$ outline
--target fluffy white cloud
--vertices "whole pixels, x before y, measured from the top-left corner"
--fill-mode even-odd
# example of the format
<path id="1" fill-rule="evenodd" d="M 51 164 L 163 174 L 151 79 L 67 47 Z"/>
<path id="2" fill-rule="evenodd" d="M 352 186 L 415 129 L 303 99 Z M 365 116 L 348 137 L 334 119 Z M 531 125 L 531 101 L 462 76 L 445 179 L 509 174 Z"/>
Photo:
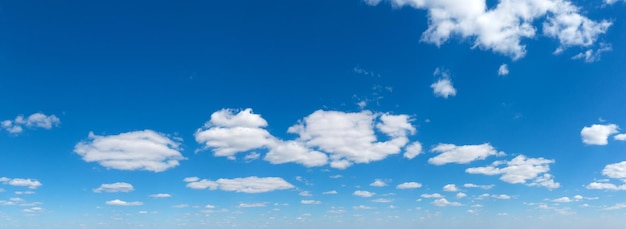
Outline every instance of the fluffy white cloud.
<path id="1" fill-rule="evenodd" d="M 95 189 L 93 189 L 93 192 L 99 193 L 104 192 L 130 192 L 134 190 L 134 188 L 131 184 L 123 182 L 115 182 L 117 183 L 107 184 L 103 184 L 99 187 Z"/>
<path id="2" fill-rule="evenodd" d="M 560 185 L 554 182 L 551 175 L 546 173 L 550 170 L 549 164 L 554 163 L 554 160 L 549 160 L 542 158 L 527 158 L 523 155 L 520 155 L 509 161 L 496 161 L 489 166 L 483 167 L 468 168 L 465 172 L 472 174 L 497 175 L 501 175 L 500 180 L 510 183 L 517 184 L 515 183 L 526 184 L 532 186 L 542 186 L 551 189 L 558 188 Z M 505 164 L 505 167 L 499 168 L 498 166 Z"/>
<path id="3" fill-rule="evenodd" d="M 35 189 L 43 185 L 41 182 L 37 180 L 28 178 L 29 179 L 20 178 L 16 178 L 0 177 L 0 183 L 6 184 L 14 186 L 18 186 L 27 187 L 31 189 Z"/>
<path id="4" fill-rule="evenodd" d="M 598 182 L 593 182 L 586 186 L 587 189 L 610 190 L 614 191 L 621 190 L 626 190 L 626 185 L 622 185 L 618 186 L 614 184 L 610 183 Z"/>
<path id="5" fill-rule="evenodd" d="M 179 141 L 171 139 L 165 135 L 151 130 L 143 130 L 124 133 L 116 135 L 100 136 L 94 134 L 90 131 L 88 140 L 80 142 L 74 147 L 74 152 L 80 155 L 84 161 L 91 162 L 97 162 L 102 166 L 107 168 L 123 170 L 143 170 L 155 172 L 161 172 L 179 165 L 179 161 L 185 159 L 180 152 L 181 150 Z"/>
<path id="6" fill-rule="evenodd" d="M 362 205 L 358 205 L 360 206 L 354 206 L 353 209 L 356 210 L 367 210 L 374 209 L 373 207 Z"/>
<path id="7" fill-rule="evenodd" d="M 614 136 L 614 139 L 617 140 L 622 141 L 626 141 L 626 134 L 618 134 Z"/>
<path id="8" fill-rule="evenodd" d="M 421 197 L 424 198 L 436 198 L 440 199 L 445 197 L 444 196 L 438 193 L 434 193 L 432 194 L 422 194 Z"/>
<path id="9" fill-rule="evenodd" d="M 44 211 L 44 209 L 40 207 L 33 207 L 31 208 L 23 209 L 23 212 L 30 213 L 35 213 Z"/>
<path id="10" fill-rule="evenodd" d="M 395 187 L 398 189 L 414 189 L 422 187 L 422 185 L 421 183 L 413 182 L 406 182 L 401 184 L 400 184 Z"/>
<path id="11" fill-rule="evenodd" d="M 377 193 L 366 191 L 358 190 L 354 192 L 353 195 L 361 197 L 371 197 L 375 195 Z"/>
<path id="12" fill-rule="evenodd" d="M 432 90 L 433 88 L 433 93 L 437 96 L 439 96 L 447 99 L 450 96 L 455 96 L 457 92 L 455 88 L 453 87 L 452 82 L 449 78 L 441 78 L 435 82 L 431 85 Z"/>
<path id="13" fill-rule="evenodd" d="M 448 184 L 443 187 L 443 191 L 450 192 L 455 192 L 459 191 L 455 184 Z"/>
<path id="14" fill-rule="evenodd" d="M 159 193 L 157 194 L 153 194 L 149 195 L 149 197 L 154 198 L 169 198 L 173 196 L 170 194 L 163 193 Z"/>
<path id="15" fill-rule="evenodd" d="M 498 195 L 492 195 L 491 197 L 496 199 L 500 199 L 504 200 L 511 199 L 511 196 L 504 194 L 500 194 Z"/>
<path id="16" fill-rule="evenodd" d="M 451 163 L 466 164 L 476 160 L 483 160 L 488 157 L 493 155 L 500 156 L 505 153 L 496 151 L 494 147 L 487 143 L 479 145 L 469 145 L 457 146 L 453 144 L 439 144 L 430 151 L 435 152 L 441 153 L 440 154 L 428 160 L 429 164 L 440 165 Z"/>
<path id="17" fill-rule="evenodd" d="M 464 183 L 464 187 L 469 188 L 479 188 L 487 190 L 492 188 L 496 185 L 478 185 L 470 183 L 466 183 L 465 185 Z"/>
<path id="18" fill-rule="evenodd" d="M 381 198 L 376 199 L 372 200 L 372 202 L 381 203 L 389 203 L 394 201 L 390 199 Z"/>
<path id="19" fill-rule="evenodd" d="M 383 187 L 388 185 L 383 181 L 379 179 L 374 179 L 376 180 L 370 184 L 370 186 L 379 187 Z"/>
<path id="20" fill-rule="evenodd" d="M 322 193 L 322 194 L 329 195 L 333 194 L 337 194 L 339 193 L 335 190 L 330 190 L 332 191 L 327 191 Z"/>
<path id="21" fill-rule="evenodd" d="M 618 133 L 619 127 L 614 124 L 605 124 L 607 125 L 599 124 L 595 124 L 588 127 L 584 127 L 580 132 L 582 139 L 583 143 L 590 145 L 607 145 L 608 143 L 607 139 L 611 135 Z"/>
<path id="22" fill-rule="evenodd" d="M 367 163 L 380 160 L 392 154 L 398 154 L 408 142 L 407 135 L 416 133 L 415 128 L 411 125 L 409 115 L 375 114 L 369 111 L 363 111 L 356 113 L 350 113 L 335 111 L 325 111 L 319 110 L 306 117 L 297 124 L 288 128 L 288 133 L 299 134 L 298 138 L 294 140 L 282 140 L 272 136 L 265 128 L 268 124 L 260 115 L 252 113 L 250 108 L 238 112 L 234 110 L 226 109 L 213 113 L 210 120 L 201 128 L 196 131 L 195 136 L 197 142 L 204 145 L 206 149 L 212 149 L 216 156 L 226 156 L 233 159 L 235 154 L 256 149 L 267 149 L 268 151 L 263 159 L 273 164 L 296 163 L 309 167 L 326 165 L 330 160 L 330 167 L 341 169 L 349 167 L 354 163 Z M 376 130 L 392 139 L 384 142 L 377 142 Z"/>
<path id="23" fill-rule="evenodd" d="M 456 198 L 460 199 L 465 197 L 468 195 L 462 192 L 460 192 L 456 194 Z"/>
<path id="24" fill-rule="evenodd" d="M 508 66 L 507 64 L 503 64 L 499 67 L 498 71 L 498 75 L 503 76 L 508 75 L 509 73 Z"/>
<path id="25" fill-rule="evenodd" d="M 422 144 L 419 142 L 414 142 L 410 144 L 405 148 L 404 158 L 412 159 L 419 155 L 422 151 Z M 625 139 L 626 141 L 626 136 Z"/>
<path id="26" fill-rule="evenodd" d="M 455 206 L 461 206 L 462 204 L 458 202 L 451 202 L 444 198 L 439 198 L 441 199 L 437 199 L 432 202 L 433 205 L 438 207 Z"/>
<path id="27" fill-rule="evenodd" d="M 626 181 L 626 161 L 620 162 L 606 165 L 602 171 L 602 174 L 610 178 L 617 179 L 624 181 Z M 616 185 L 617 184 L 608 183 L 604 181 L 599 182 L 593 182 L 586 186 L 587 189 L 611 190 L 613 191 L 622 190 L 626 190 L 626 184 Z"/>
<path id="28" fill-rule="evenodd" d="M 619 203 L 609 207 L 603 208 L 603 210 L 617 210 L 621 209 L 626 208 L 626 203 Z"/>
<path id="29" fill-rule="evenodd" d="M 18 116 L 13 120 L 5 120 L 0 123 L 0 127 L 1 127 L 10 133 L 17 134 L 21 133 L 24 127 L 35 128 L 51 129 L 51 128 L 60 124 L 60 119 L 54 115 L 46 115 L 42 113 L 35 113 L 25 118 L 22 114 Z"/>
<path id="30" fill-rule="evenodd" d="M 551 200 L 554 202 L 561 203 L 568 203 L 573 201 L 568 197 L 562 197 L 560 198 L 555 199 Z"/>
<path id="31" fill-rule="evenodd" d="M 138 206 L 143 205 L 143 203 L 138 201 L 128 202 L 117 199 L 108 201 L 104 202 L 108 205 L 121 206 Z"/>
<path id="32" fill-rule="evenodd" d="M 310 205 L 316 205 L 321 204 L 321 201 L 315 200 L 301 200 L 301 204 Z"/>
<path id="33" fill-rule="evenodd" d="M 303 191 L 298 194 L 301 196 L 312 196 L 312 194 L 308 191 Z"/>
<path id="34" fill-rule="evenodd" d="M 254 176 L 243 178 L 226 179 L 222 178 L 214 181 L 204 179 L 200 180 L 197 177 L 185 178 L 186 186 L 193 189 L 207 189 L 214 190 L 219 189 L 224 191 L 228 191 L 248 193 L 260 193 L 294 188 L 294 186 L 283 179 L 278 177 L 265 177 L 261 178 Z"/>
<path id="35" fill-rule="evenodd" d="M 537 29 L 533 26 L 537 20 L 545 20 L 542 24 L 544 34 L 548 37 L 558 39 L 560 43 L 559 51 L 571 46 L 592 46 L 596 41 L 599 35 L 605 33 L 612 23 L 605 20 L 598 22 L 592 20 L 580 14 L 580 9 L 567 0 L 500 0 L 495 7 L 488 9 L 486 0 L 448 1 L 427 0 L 386 0 L 396 7 L 410 6 L 414 8 L 427 10 L 429 27 L 422 35 L 421 40 L 438 46 L 444 43 L 451 37 L 458 37 L 471 40 L 474 47 L 485 49 L 508 56 L 515 60 L 526 55 L 526 47 L 521 43 L 522 39 L 535 37 Z M 375 0 L 364 0 L 367 4 L 376 5 L 382 1 Z"/>
<path id="36" fill-rule="evenodd" d="M 589 49 L 584 52 L 579 53 L 576 55 L 571 58 L 573 59 L 582 59 L 587 63 L 591 63 L 600 60 L 601 55 L 602 53 L 612 51 L 612 46 L 607 44 L 601 43 L 600 48 L 596 49 L 597 50 L 591 49 Z"/>

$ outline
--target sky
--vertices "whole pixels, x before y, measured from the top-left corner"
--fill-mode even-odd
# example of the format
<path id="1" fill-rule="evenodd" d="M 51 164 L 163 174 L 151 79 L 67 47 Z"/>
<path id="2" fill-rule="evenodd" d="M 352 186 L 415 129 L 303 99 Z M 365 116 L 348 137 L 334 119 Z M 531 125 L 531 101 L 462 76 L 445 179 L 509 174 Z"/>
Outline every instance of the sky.
<path id="1" fill-rule="evenodd" d="M 626 31 L 626 1 L 518 0 L 398 0 L 236 1 L 24 1 L 0 1 L 0 228 L 498 228 L 621 228 L 626 222 Z"/>

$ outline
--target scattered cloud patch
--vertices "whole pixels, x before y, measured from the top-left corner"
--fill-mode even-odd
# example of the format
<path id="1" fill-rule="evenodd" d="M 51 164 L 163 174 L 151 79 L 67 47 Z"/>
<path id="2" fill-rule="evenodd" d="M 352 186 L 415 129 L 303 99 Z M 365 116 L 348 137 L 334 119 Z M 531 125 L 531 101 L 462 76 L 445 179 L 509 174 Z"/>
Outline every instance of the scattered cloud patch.
<path id="1" fill-rule="evenodd" d="M 159 193 L 157 194 L 153 194 L 149 195 L 149 197 L 154 198 L 169 198 L 173 196 L 170 194 L 163 193 Z"/>
<path id="2" fill-rule="evenodd" d="M 376 180 L 369 185 L 371 186 L 378 187 L 382 187 L 387 186 L 387 183 L 386 183 L 380 179 L 374 179 Z"/>
<path id="3" fill-rule="evenodd" d="M 372 202 L 381 203 L 388 203 L 393 202 L 393 200 L 384 198 L 380 198 L 372 200 Z"/>
<path id="4" fill-rule="evenodd" d="M 138 201 L 128 202 L 117 199 L 113 200 L 107 201 L 104 203 L 108 205 L 119 206 L 138 206 L 143 205 L 143 203 Z"/>
<path id="5" fill-rule="evenodd" d="M 187 183 L 186 187 L 193 189 L 206 189 L 215 190 L 219 189 L 225 191 L 248 193 L 261 193 L 295 188 L 294 186 L 283 179 L 278 177 L 265 177 L 261 178 L 254 176 L 249 177 L 229 179 L 221 178 L 215 181 L 204 179 L 200 180 L 196 177 L 190 177 L 183 179 Z"/>
<path id="6" fill-rule="evenodd" d="M 358 190 L 354 192 L 353 195 L 361 197 L 366 197 L 366 198 L 374 196 L 377 193 L 366 191 Z"/>
<path id="7" fill-rule="evenodd" d="M 311 196 L 313 195 L 309 192 L 311 191 L 303 191 L 298 194 L 301 196 Z"/>
<path id="8" fill-rule="evenodd" d="M 614 139 L 620 141 L 626 141 L 626 134 L 618 134 L 614 136 Z"/>
<path id="9" fill-rule="evenodd" d="M 262 202 L 258 203 L 241 203 L 236 207 L 241 208 L 251 208 L 262 207 L 266 207 L 267 205 L 267 203 L 265 202 Z"/>
<path id="10" fill-rule="evenodd" d="M 439 199 L 444 198 L 444 196 L 438 193 L 434 193 L 432 194 L 422 194 L 421 197 L 424 198 L 435 198 Z"/>
<path id="11" fill-rule="evenodd" d="M 87 140 L 77 143 L 73 151 L 81 156 L 84 161 L 89 162 L 96 162 L 106 168 L 122 170 L 142 170 L 154 172 L 162 172 L 168 169 L 178 166 L 180 160 L 185 160 L 181 153 L 180 142 L 165 135 L 151 130 L 138 131 L 128 132 L 116 135 L 100 136 L 90 132 Z"/>
<path id="12" fill-rule="evenodd" d="M 431 150 L 431 152 L 436 152 L 441 154 L 436 156 L 429 159 L 428 162 L 435 165 L 443 165 L 449 163 L 466 164 L 476 160 L 483 160 L 490 156 L 500 156 L 505 155 L 505 153 L 496 151 L 494 147 L 487 143 L 479 145 L 469 145 L 457 146 L 453 144 L 444 144 L 440 143 Z"/>
<path id="13" fill-rule="evenodd" d="M 405 148 L 405 150 L 404 157 L 408 159 L 412 159 L 421 154 L 422 150 L 422 144 L 419 142 L 414 142 L 410 144 Z M 626 141 L 626 137 L 625 135 L 625 139 Z"/>
<path id="14" fill-rule="evenodd" d="M 443 187 L 443 191 L 450 192 L 458 192 L 459 190 L 456 186 L 455 184 L 448 184 Z"/>
<path id="15" fill-rule="evenodd" d="M 421 41 L 434 44 L 439 46 L 446 42 L 452 37 L 459 37 L 463 39 L 468 39 L 473 43 L 472 47 L 476 47 L 504 55 L 516 60 L 526 55 L 526 47 L 521 40 L 533 38 L 537 35 L 537 30 L 534 26 L 538 20 L 544 20 L 542 24 L 544 35 L 559 40 L 559 50 L 574 46 L 588 47 L 594 45 L 600 35 L 605 33 L 612 23 L 606 20 L 594 21 L 580 14 L 581 9 L 568 0 L 535 0 L 501 1 L 494 7 L 488 9 L 486 0 L 473 0 L 460 5 L 454 1 L 424 1 L 388 0 L 394 7 L 402 7 L 407 6 L 428 11 L 428 29 L 422 34 Z M 364 0 L 368 5 L 376 5 L 383 1 L 375 0 Z"/>
<path id="16" fill-rule="evenodd" d="M 496 185 L 478 185 L 470 183 L 467 183 L 463 185 L 465 186 L 463 187 L 468 188 L 480 188 L 486 190 L 488 190 L 494 187 Z"/>
<path id="17" fill-rule="evenodd" d="M 104 192 L 130 192 L 134 190 L 134 188 L 131 184 L 123 182 L 115 182 L 117 183 L 107 184 L 103 184 L 99 187 L 95 189 L 93 189 L 93 192 L 99 193 Z"/>
<path id="18" fill-rule="evenodd" d="M 438 68 L 435 71 L 434 75 L 436 76 L 440 76 L 438 80 L 432 84 L 431 85 L 432 90 L 433 88 L 433 93 L 437 96 L 442 97 L 446 99 L 450 96 L 455 96 L 457 92 L 455 88 L 453 86 L 449 74 L 446 70 L 442 70 Z"/>
<path id="19" fill-rule="evenodd" d="M 451 202 L 444 198 L 439 198 L 441 199 L 437 199 L 432 202 L 433 205 L 439 207 L 456 206 L 461 206 L 462 204 L 458 202 Z"/>
<path id="20" fill-rule="evenodd" d="M 612 51 L 612 46 L 604 43 L 601 43 L 599 48 L 594 50 L 595 49 L 589 49 L 584 52 L 579 53 L 571 58 L 575 60 L 577 59 L 581 59 L 585 61 L 584 62 L 588 63 L 592 63 L 600 60 L 601 55 L 602 53 Z"/>
<path id="21" fill-rule="evenodd" d="M 360 206 L 354 206 L 353 209 L 356 210 L 369 210 L 374 209 L 373 207 L 362 205 L 358 205 Z"/>
<path id="22" fill-rule="evenodd" d="M 573 202 L 571 201 L 573 200 L 568 197 L 560 197 L 562 198 L 553 199 L 552 202 L 562 203 L 566 203 Z"/>
<path id="23" fill-rule="evenodd" d="M 332 195 L 337 194 L 339 193 L 335 190 L 330 190 L 332 191 L 327 191 L 322 193 L 322 194 L 327 195 Z"/>
<path id="24" fill-rule="evenodd" d="M 620 162 L 606 165 L 602 171 L 602 174 L 610 178 L 614 179 L 618 179 L 622 181 L 622 182 L 626 182 L 626 161 Z M 626 184 L 617 185 L 612 183 L 608 183 L 608 179 L 597 182 L 592 182 L 585 187 L 588 189 L 606 190 L 615 191 L 619 191 L 626 190 Z"/>
<path id="25" fill-rule="evenodd" d="M 466 172 L 472 174 L 495 175 L 501 175 L 500 180 L 508 183 L 517 184 L 526 184 L 530 186 L 541 186 L 550 189 L 558 188 L 560 184 L 554 182 L 553 177 L 547 173 L 550 170 L 549 165 L 555 161 L 542 158 L 528 158 L 524 155 L 520 155 L 509 161 L 497 161 L 486 167 L 475 167 L 466 169 Z M 500 166 L 504 164 L 504 168 Z"/>
<path id="26" fill-rule="evenodd" d="M 422 184 L 421 183 L 413 182 L 405 182 L 396 186 L 397 189 L 412 189 L 421 188 L 422 186 Z"/>
<path id="27" fill-rule="evenodd" d="M 590 126 L 583 128 L 580 133 L 582 138 L 583 143 L 589 145 L 608 145 L 608 136 L 618 133 L 619 127 L 614 124 L 595 124 Z"/>
<path id="28" fill-rule="evenodd" d="M 505 76 L 509 74 L 509 72 L 508 65 L 506 64 L 502 64 L 498 69 L 498 75 L 503 76 Z"/>
<path id="29" fill-rule="evenodd" d="M 5 120 L 0 122 L 0 126 L 8 132 L 13 134 L 17 134 L 22 133 L 25 127 L 30 128 L 37 128 L 50 129 L 59 125 L 60 124 L 60 120 L 57 116 L 53 115 L 46 115 L 42 113 L 34 113 L 27 117 L 25 117 L 22 115 L 17 116 L 14 120 Z"/>
<path id="30" fill-rule="evenodd" d="M 16 186 L 27 187 L 31 189 L 35 189 L 43 185 L 41 182 L 37 180 L 28 178 L 27 179 L 21 178 L 16 178 L 0 177 L 0 183 L 7 184 L 12 186 Z"/>
<path id="31" fill-rule="evenodd" d="M 317 205 L 321 204 L 321 201 L 317 200 L 301 200 L 301 204 L 308 205 Z"/>

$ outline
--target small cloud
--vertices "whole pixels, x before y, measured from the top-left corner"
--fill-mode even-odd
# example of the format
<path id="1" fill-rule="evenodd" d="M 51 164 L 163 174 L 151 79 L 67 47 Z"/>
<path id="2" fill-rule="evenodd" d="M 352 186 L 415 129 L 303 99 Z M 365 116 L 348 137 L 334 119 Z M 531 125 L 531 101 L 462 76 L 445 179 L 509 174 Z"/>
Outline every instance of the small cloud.
<path id="1" fill-rule="evenodd" d="M 119 206 L 138 206 L 143 205 L 143 203 L 138 201 L 128 202 L 117 199 L 108 201 L 104 202 L 108 205 Z"/>
<path id="2" fill-rule="evenodd" d="M 358 190 L 354 192 L 353 195 L 361 197 L 371 197 L 375 195 L 376 193 L 371 192 L 367 191 Z"/>
<path id="3" fill-rule="evenodd" d="M 313 195 L 308 191 L 303 191 L 298 194 L 301 196 L 308 196 L 306 197 L 311 196 Z"/>
<path id="4" fill-rule="evenodd" d="M 601 55 L 602 53 L 612 51 L 612 46 L 609 44 L 604 43 L 600 43 L 600 48 L 596 49 L 597 50 L 592 49 L 588 49 L 587 51 L 579 53 L 571 58 L 575 60 L 579 59 L 583 59 L 585 63 L 592 63 L 600 60 Z"/>
<path id="5" fill-rule="evenodd" d="M 148 197 L 155 198 L 169 198 L 173 195 L 163 193 L 159 193 L 157 194 L 153 194 Z"/>
<path id="6" fill-rule="evenodd" d="M 335 190 L 330 190 L 332 191 L 323 192 L 322 194 L 328 195 L 331 194 L 335 194 L 339 193 Z"/>
<path id="7" fill-rule="evenodd" d="M 407 182 L 400 184 L 395 187 L 398 189 L 412 189 L 421 188 L 422 186 L 422 184 L 421 183 L 413 182 Z"/>
<path id="8" fill-rule="evenodd" d="M 507 64 L 503 64 L 499 67 L 498 71 L 498 75 L 503 76 L 508 75 L 509 73 L 508 65 Z"/>
<path id="9" fill-rule="evenodd" d="M 317 205 L 321 204 L 321 201 L 315 200 L 301 200 L 301 204 L 310 205 Z"/>
<path id="10" fill-rule="evenodd" d="M 354 206 L 353 209 L 356 210 L 367 210 L 374 209 L 373 207 L 362 205 L 358 205 L 360 206 Z"/>
<path id="11" fill-rule="evenodd" d="M 25 117 L 22 115 L 17 116 L 14 120 L 5 120 L 0 122 L 0 126 L 8 132 L 14 134 L 18 134 L 23 131 L 24 127 L 33 128 L 37 128 L 50 129 L 60 124 L 60 120 L 57 116 L 53 115 L 46 115 L 42 113 L 34 113 L 27 117 Z"/>
<path id="12" fill-rule="evenodd" d="M 133 186 L 131 184 L 123 182 L 115 182 L 117 183 L 107 184 L 103 184 L 99 187 L 95 189 L 93 189 L 93 192 L 99 193 L 104 192 L 130 192 L 134 190 Z"/>
<path id="13" fill-rule="evenodd" d="M 459 191 L 455 184 L 448 184 L 443 187 L 443 191 L 450 192 L 455 192 Z"/>
<path id="14" fill-rule="evenodd" d="M 261 202 L 263 203 L 240 203 L 238 206 L 238 208 L 248 208 L 263 207 L 267 206 L 267 203 L 265 202 Z"/>
<path id="15" fill-rule="evenodd" d="M 383 181 L 379 179 L 375 179 L 375 181 L 369 185 L 371 186 L 378 187 L 383 187 L 388 185 Z"/>
<path id="16" fill-rule="evenodd" d="M 458 202 L 451 202 L 447 200 L 444 198 L 439 198 L 441 199 L 437 199 L 432 202 L 433 205 L 438 207 L 455 206 L 461 206 L 462 204 Z"/>
<path id="17" fill-rule="evenodd" d="M 380 198 L 378 199 L 372 200 L 372 202 L 381 203 L 389 203 L 394 201 L 390 199 Z"/>
<path id="18" fill-rule="evenodd" d="M 424 198 L 444 198 L 441 194 L 435 193 L 431 194 L 422 194 L 421 197 Z"/>
<path id="19" fill-rule="evenodd" d="M 618 133 L 619 127 L 614 124 L 595 124 L 590 126 L 583 128 L 580 133 L 582 138 L 583 143 L 590 145 L 608 145 L 608 136 Z"/>
<path id="20" fill-rule="evenodd" d="M 27 187 L 31 189 L 35 189 L 43 185 L 42 184 L 42 183 L 37 180 L 28 178 L 27 179 L 21 178 L 16 178 L 0 177 L 0 183 L 7 184 L 12 186 L 16 186 Z"/>
<path id="21" fill-rule="evenodd" d="M 563 203 L 568 203 L 573 201 L 570 198 L 566 197 L 562 197 L 560 198 L 559 198 L 552 200 L 552 202 Z"/>

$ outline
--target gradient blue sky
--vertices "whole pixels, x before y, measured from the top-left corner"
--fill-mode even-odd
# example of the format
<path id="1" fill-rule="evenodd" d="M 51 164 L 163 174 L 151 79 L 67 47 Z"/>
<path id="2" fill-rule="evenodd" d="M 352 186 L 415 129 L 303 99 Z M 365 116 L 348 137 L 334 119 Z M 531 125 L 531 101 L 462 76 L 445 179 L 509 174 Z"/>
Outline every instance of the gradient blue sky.
<path id="1" fill-rule="evenodd" d="M 621 0 L 587 1 L 548 0 L 454 1 L 418 0 L 219 1 L 45 1 L 0 1 L 0 228 L 349 228 L 473 228 L 477 227 L 538 228 L 621 228 L 626 212 L 626 136 L 620 126 L 626 126 L 626 2 Z"/>

